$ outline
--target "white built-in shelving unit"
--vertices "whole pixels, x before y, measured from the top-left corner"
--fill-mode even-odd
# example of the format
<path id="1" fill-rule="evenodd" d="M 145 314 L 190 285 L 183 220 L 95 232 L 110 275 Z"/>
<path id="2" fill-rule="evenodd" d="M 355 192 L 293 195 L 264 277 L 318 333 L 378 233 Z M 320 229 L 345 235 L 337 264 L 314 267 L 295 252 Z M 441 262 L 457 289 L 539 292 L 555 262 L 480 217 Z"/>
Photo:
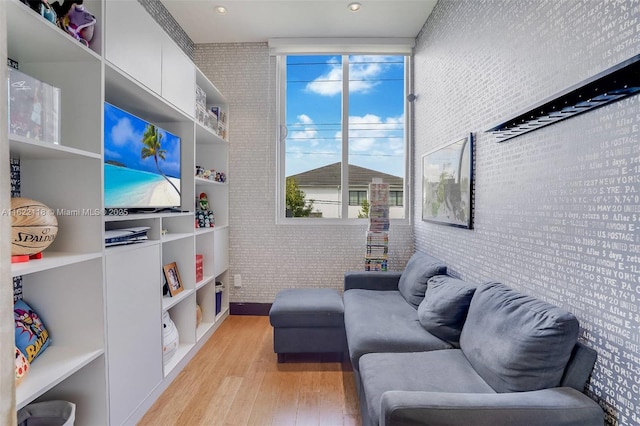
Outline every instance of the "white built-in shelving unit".
<path id="1" fill-rule="evenodd" d="M 84 5 L 97 19 L 94 38 L 88 49 L 28 8 L 19 0 L 6 0 L 8 57 L 18 62 L 20 71 L 61 89 L 60 144 L 56 145 L 9 134 L 10 156 L 21 160 L 21 196 L 41 201 L 52 209 L 103 211 L 103 112 L 106 101 L 181 137 L 182 213 L 129 214 L 120 216 L 88 215 L 58 215 L 59 231 L 54 243 L 43 252 L 43 259 L 12 265 L 12 276 L 22 276 L 24 300 L 42 317 L 51 337 L 51 345 L 34 361 L 29 372 L 16 391 L 17 410 L 34 401 L 62 399 L 76 403 L 76 425 L 135 424 L 228 315 L 228 289 L 222 292 L 222 304 L 216 312 L 216 282 L 227 283 L 229 231 L 228 219 L 229 184 L 195 178 L 195 165 L 228 172 L 228 142 L 195 120 L 195 84 L 206 92 L 208 101 L 228 112 L 228 102 L 136 0 L 84 0 Z M 104 248 L 104 230 L 132 226 L 149 226 L 148 241 L 137 244 Z M 168 311 L 179 332 L 180 345 L 174 356 L 164 364 L 162 353 L 162 313 Z M 216 224 L 214 228 L 194 229 L 195 196 L 206 191 Z M 173 297 L 163 295 L 162 265 L 176 261 L 185 290 Z M 196 283 L 195 254 L 203 254 L 204 278 Z M 202 308 L 202 322 L 196 327 L 196 303 Z"/>

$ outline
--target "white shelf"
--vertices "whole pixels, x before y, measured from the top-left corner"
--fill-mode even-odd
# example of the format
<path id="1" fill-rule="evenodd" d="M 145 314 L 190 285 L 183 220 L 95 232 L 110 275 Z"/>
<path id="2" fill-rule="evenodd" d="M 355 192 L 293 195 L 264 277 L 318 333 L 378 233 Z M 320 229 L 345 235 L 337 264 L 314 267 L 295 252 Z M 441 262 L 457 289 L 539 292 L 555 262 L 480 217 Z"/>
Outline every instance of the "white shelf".
<path id="1" fill-rule="evenodd" d="M 224 186 L 228 185 L 228 182 L 220 182 L 212 180 L 202 178 L 198 177 L 194 177 L 196 185 L 203 185 Z"/>
<path id="2" fill-rule="evenodd" d="M 195 212 L 188 211 L 186 212 L 180 212 L 172 213 L 174 212 L 144 213 L 134 213 L 119 215 L 107 216 L 103 217 L 105 222 L 115 222 L 119 221 L 140 220 L 166 218 L 185 216 L 193 216 Z"/>
<path id="3" fill-rule="evenodd" d="M 16 389 L 16 401 L 17 409 L 20 409 L 64 380 L 103 354 L 104 350 L 95 350 L 67 347 L 59 347 L 51 345 L 30 365 L 30 368 L 24 380 Z"/>
<path id="4" fill-rule="evenodd" d="M 166 311 L 168 310 L 182 301 L 188 298 L 194 291 L 193 289 L 184 289 L 183 291 L 172 297 L 166 296 L 162 296 L 162 310 Z"/>
<path id="5" fill-rule="evenodd" d="M 41 254 L 43 255 L 42 259 L 35 259 L 28 262 L 12 264 L 12 276 L 14 277 L 44 271 L 55 268 L 74 264 L 102 257 L 102 252 L 90 253 L 77 253 L 46 251 L 46 250 Z"/>
<path id="6" fill-rule="evenodd" d="M 86 151 L 62 145 L 36 140 L 13 134 L 9 134 L 10 148 L 11 155 L 17 155 L 22 159 L 28 158 L 31 159 L 78 159 L 87 158 L 101 160 L 101 154 Z"/>
<path id="7" fill-rule="evenodd" d="M 8 134 L 10 157 L 21 159 L 21 195 L 41 201 L 53 209 L 99 211 L 101 215 L 58 215 L 60 230 L 53 245 L 43 252 L 43 258 L 10 265 L 13 277 L 22 276 L 23 296 L 44 317 L 53 342 L 36 360 L 16 392 L 17 409 L 38 399 L 81 399 L 76 419 L 77 424 L 135 423 L 140 410 L 151 405 L 159 390 L 164 389 L 213 331 L 222 315 L 228 315 L 228 293 L 223 294 L 222 314 L 215 315 L 215 275 L 221 258 L 228 265 L 228 238 L 219 233 L 228 229 L 229 184 L 195 178 L 195 158 L 200 166 L 227 172 L 229 143 L 196 121 L 192 110 L 195 98 L 194 82 L 206 92 L 209 104 L 219 105 L 228 114 L 229 102 L 164 32 L 138 1 L 85 0 L 84 4 L 97 21 L 91 47 L 85 46 L 17 0 L 6 0 L 6 25 L 0 32 L 6 35 L 8 57 L 18 62 L 22 72 L 60 89 L 60 145 Z M 181 137 L 182 212 L 142 212 L 123 209 L 120 214 L 105 216 L 103 191 L 104 129 L 104 102 L 109 102 Z M 140 243 L 103 247 L 104 229 L 148 225 L 148 239 Z M 162 363 L 161 313 L 168 310 L 180 334 L 180 346 L 166 366 Z M 194 228 L 194 199 L 199 192 L 208 192 L 219 226 L 212 228 Z M 179 265 L 184 290 L 174 297 L 162 297 L 162 265 L 174 261 Z M 162 84 L 154 87 L 151 75 L 133 72 L 141 65 L 155 64 L 160 59 L 161 67 L 152 69 L 162 76 Z M 195 283 L 195 253 L 204 254 L 204 279 Z M 154 46 L 128 43 L 124 50 L 122 42 L 153 39 L 155 33 L 162 36 Z M 196 328 L 195 303 L 203 308 L 203 322 Z M 136 311 L 139 317 L 133 326 L 125 312 Z M 131 353 L 133 347 L 141 353 L 132 362 Z M 136 26 L 122 25 L 127 16 Z M 78 324 L 78 316 L 88 320 Z M 134 371 L 136 383 L 129 380 Z"/>
<path id="8" fill-rule="evenodd" d="M 206 285 L 211 283 L 214 281 L 215 277 L 213 276 L 204 276 L 202 280 L 196 283 L 196 290 L 198 290 Z"/>
<path id="9" fill-rule="evenodd" d="M 226 315 L 227 315 L 229 308 L 223 306 L 223 307 L 220 312 L 220 313 L 216 315 L 216 322 Z"/>
<path id="10" fill-rule="evenodd" d="M 116 245 L 105 247 L 105 254 L 111 254 L 120 251 L 125 251 L 134 250 L 142 247 L 160 244 L 160 240 L 147 240 L 142 242 L 125 244 L 120 245 Z"/>
<path id="11" fill-rule="evenodd" d="M 196 121 L 196 132 L 197 144 L 207 145 L 208 144 L 212 144 L 227 145 L 230 143 L 224 139 L 215 132 L 214 130 L 207 127 Z"/>
<path id="12" fill-rule="evenodd" d="M 197 327 L 196 332 L 196 341 L 198 341 L 202 339 L 211 328 L 213 328 L 213 327 L 215 323 L 213 322 L 208 322 L 202 321 L 200 325 Z"/>
<path id="13" fill-rule="evenodd" d="M 7 8 L 7 34 L 11 36 L 7 38 L 8 57 L 21 63 L 26 62 L 71 62 L 86 61 L 88 57 L 100 62 L 100 56 L 71 37 L 53 24 L 47 21 L 24 4 L 17 0 L 7 0 L 6 4 Z"/>
<path id="14" fill-rule="evenodd" d="M 183 239 L 188 238 L 190 238 L 194 235 L 191 233 L 167 233 L 161 237 L 161 242 L 164 243 Z"/>
<path id="15" fill-rule="evenodd" d="M 209 227 L 207 228 L 195 228 L 195 235 L 197 236 L 214 232 L 216 228 L 214 227 Z"/>
<path id="16" fill-rule="evenodd" d="M 180 343 L 176 351 L 172 357 L 164 366 L 164 373 L 165 377 L 170 373 L 189 352 L 193 348 L 194 344 L 190 343 Z"/>

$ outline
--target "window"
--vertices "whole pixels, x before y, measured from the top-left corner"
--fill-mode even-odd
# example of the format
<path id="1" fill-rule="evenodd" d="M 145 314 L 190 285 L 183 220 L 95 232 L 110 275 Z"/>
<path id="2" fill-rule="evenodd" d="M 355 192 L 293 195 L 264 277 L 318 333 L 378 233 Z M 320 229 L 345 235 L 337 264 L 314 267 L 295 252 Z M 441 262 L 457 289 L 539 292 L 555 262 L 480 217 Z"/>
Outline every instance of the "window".
<path id="1" fill-rule="evenodd" d="M 282 55 L 278 57 L 279 83 L 279 122 L 281 127 L 279 148 L 279 186 L 278 217 L 307 218 L 315 217 L 339 219 L 362 217 L 362 201 L 367 199 L 368 184 L 375 178 L 381 178 L 396 195 L 390 211 L 391 218 L 407 218 L 402 197 L 405 187 L 408 153 L 406 133 L 409 128 L 406 97 L 408 93 L 407 74 L 410 68 L 410 57 L 403 55 Z"/>
<path id="2" fill-rule="evenodd" d="M 390 189 L 390 193 L 389 202 L 390 206 L 403 206 L 403 191 L 391 190 Z"/>
<path id="3" fill-rule="evenodd" d="M 349 205 L 352 206 L 360 206 L 364 203 L 362 202 L 367 200 L 367 192 L 366 190 L 362 191 L 351 191 L 350 189 L 349 194 Z"/>

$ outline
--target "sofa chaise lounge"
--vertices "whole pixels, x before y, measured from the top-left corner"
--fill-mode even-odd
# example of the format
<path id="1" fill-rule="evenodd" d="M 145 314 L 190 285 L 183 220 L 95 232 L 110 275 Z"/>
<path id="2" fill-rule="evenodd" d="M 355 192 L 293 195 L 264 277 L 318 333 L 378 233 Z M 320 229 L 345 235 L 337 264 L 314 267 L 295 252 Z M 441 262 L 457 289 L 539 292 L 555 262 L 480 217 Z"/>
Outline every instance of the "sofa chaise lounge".
<path id="1" fill-rule="evenodd" d="M 604 413 L 598 404 L 582 392 L 596 360 L 596 352 L 578 342 L 579 324 L 574 314 L 498 283 L 474 284 L 446 275 L 446 266 L 439 260 L 419 252 L 411 258 L 403 272 L 356 272 L 344 274 L 344 318 L 349 354 L 354 370 L 363 425 L 573 425 L 577 426 L 604 425 Z"/>

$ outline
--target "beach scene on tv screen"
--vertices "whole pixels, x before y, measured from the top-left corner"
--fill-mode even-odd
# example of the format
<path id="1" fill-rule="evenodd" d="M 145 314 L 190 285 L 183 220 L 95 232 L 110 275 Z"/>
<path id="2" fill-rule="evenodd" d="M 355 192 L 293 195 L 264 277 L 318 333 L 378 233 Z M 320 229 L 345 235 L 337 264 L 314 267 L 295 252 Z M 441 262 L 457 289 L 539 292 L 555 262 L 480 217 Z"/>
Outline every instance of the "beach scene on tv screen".
<path id="1" fill-rule="evenodd" d="M 180 207 L 180 138 L 112 105 L 105 103 L 104 163 L 105 207 L 144 208 Z"/>

